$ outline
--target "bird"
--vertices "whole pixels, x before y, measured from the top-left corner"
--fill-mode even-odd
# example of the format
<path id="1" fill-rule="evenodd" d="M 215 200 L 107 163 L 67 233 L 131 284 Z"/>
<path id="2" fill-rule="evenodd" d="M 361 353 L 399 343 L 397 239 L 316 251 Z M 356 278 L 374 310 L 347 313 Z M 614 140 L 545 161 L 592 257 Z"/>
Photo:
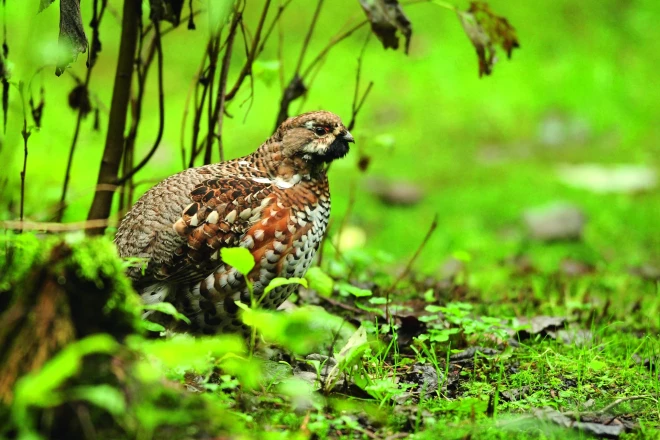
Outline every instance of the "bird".
<path id="1" fill-rule="evenodd" d="M 345 157 L 354 138 L 337 115 L 328 111 L 313 111 L 286 119 L 265 142 L 252 153 L 235 159 L 185 170 L 169 177 L 147 191 L 130 209 L 120 223 L 114 241 L 121 258 L 138 258 L 142 265 L 127 268 L 127 274 L 145 304 L 169 302 L 191 321 L 185 332 L 206 334 L 227 333 L 246 333 L 246 329 L 239 317 L 237 301 L 250 305 L 250 295 L 245 276 L 253 286 L 253 298 L 261 298 L 264 290 L 275 277 L 303 277 L 310 266 L 328 226 L 331 204 L 327 173 L 328 165 L 335 160 Z M 248 249 L 256 262 L 249 274 L 242 274 L 221 259 L 221 249 L 239 247 Z M 279 307 L 298 286 L 291 284 L 273 288 L 259 305 L 272 310 Z"/>

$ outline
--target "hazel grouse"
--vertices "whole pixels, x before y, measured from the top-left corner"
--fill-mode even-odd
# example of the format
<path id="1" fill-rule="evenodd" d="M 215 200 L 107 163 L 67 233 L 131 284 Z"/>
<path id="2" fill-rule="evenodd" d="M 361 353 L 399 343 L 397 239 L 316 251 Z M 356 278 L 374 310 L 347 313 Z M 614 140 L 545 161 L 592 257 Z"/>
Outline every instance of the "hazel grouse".
<path id="1" fill-rule="evenodd" d="M 209 333 L 242 331 L 243 326 L 238 318 L 236 300 L 249 304 L 250 298 L 243 276 L 220 259 L 220 249 L 227 247 L 244 247 L 250 251 L 257 264 L 247 277 L 253 282 L 255 298 L 260 298 L 266 286 L 276 277 L 302 277 L 310 265 L 327 227 L 330 213 L 330 196 L 326 172 L 327 164 L 346 155 L 353 138 L 337 115 L 326 111 L 315 111 L 287 119 L 254 153 L 241 158 L 186 170 L 168 178 L 145 193 L 121 221 L 115 240 L 121 257 L 139 257 L 146 260 L 146 269 L 134 267 L 127 271 L 145 303 L 171 302 L 192 321 L 191 331 Z M 286 285 L 274 288 L 262 302 L 263 307 L 276 308 L 292 293 L 296 285 Z"/>

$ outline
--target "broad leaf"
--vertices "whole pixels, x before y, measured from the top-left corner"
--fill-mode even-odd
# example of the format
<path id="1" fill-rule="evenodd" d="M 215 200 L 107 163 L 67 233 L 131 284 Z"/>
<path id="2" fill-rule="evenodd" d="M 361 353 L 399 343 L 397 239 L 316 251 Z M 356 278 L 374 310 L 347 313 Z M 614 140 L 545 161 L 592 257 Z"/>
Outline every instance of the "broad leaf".
<path id="1" fill-rule="evenodd" d="M 224 263 L 233 267 L 245 276 L 254 268 L 255 264 L 254 258 L 247 248 L 225 248 L 221 249 L 221 258 Z"/>
<path id="2" fill-rule="evenodd" d="M 177 310 L 173 304 L 166 302 L 162 302 L 142 306 L 144 310 L 151 310 L 166 314 L 171 316 L 178 320 L 183 321 L 188 324 L 191 324 L 189 318 L 177 311 Z"/>
<path id="3" fill-rule="evenodd" d="M 309 282 L 309 288 L 315 290 L 321 295 L 327 297 L 331 296 L 333 291 L 334 285 L 334 280 L 321 269 L 318 267 L 311 267 L 305 275 L 305 279 Z"/>
<path id="4" fill-rule="evenodd" d="M 305 287 L 309 287 L 306 279 L 294 277 L 290 278 L 281 278 L 279 277 L 272 280 L 264 290 L 264 294 L 267 294 L 274 289 L 281 286 L 293 284 L 299 284 Z"/>

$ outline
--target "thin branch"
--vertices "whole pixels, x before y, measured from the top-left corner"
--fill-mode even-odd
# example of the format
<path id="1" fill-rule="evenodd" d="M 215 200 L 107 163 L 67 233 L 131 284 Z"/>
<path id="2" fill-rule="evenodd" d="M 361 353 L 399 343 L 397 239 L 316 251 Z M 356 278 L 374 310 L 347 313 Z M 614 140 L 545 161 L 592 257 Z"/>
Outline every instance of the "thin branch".
<path id="1" fill-rule="evenodd" d="M 277 11 L 276 15 L 265 33 L 260 45 L 257 51 L 257 55 L 262 53 L 269 38 L 275 26 L 279 21 L 283 13 L 286 8 L 293 0 L 287 0 L 284 4 L 280 4 Z"/>
<path id="2" fill-rule="evenodd" d="M 20 202 L 20 221 L 23 222 L 24 218 L 25 185 L 27 167 L 28 151 L 28 140 L 31 134 L 31 130 L 28 130 L 27 123 L 27 114 L 24 93 L 24 83 L 20 82 L 18 86 L 23 110 L 23 128 L 21 132 L 24 142 L 24 150 L 23 167 L 20 175 L 21 179 Z M 21 227 L 18 231 L 22 231 Z"/>
<path id="3" fill-rule="evenodd" d="M 201 150 L 197 150 L 197 142 L 200 130 L 201 117 L 209 86 L 210 79 L 206 73 L 205 75 L 198 80 L 198 83 L 202 83 L 202 92 L 201 101 L 198 106 L 195 107 L 195 115 L 193 121 L 192 141 L 191 150 L 191 155 L 189 163 L 189 167 L 193 167 L 195 159 Z M 204 60 L 210 55 L 213 42 L 213 37 L 211 37 L 206 48 Z M 197 94 L 195 94 L 195 98 L 197 98 Z"/>
<path id="4" fill-rule="evenodd" d="M 117 185 L 121 185 L 132 177 L 146 165 L 156 151 L 162 139 L 164 128 L 165 117 L 164 100 L 163 71 L 163 54 L 160 30 L 158 21 L 154 20 L 155 37 L 154 38 L 157 55 L 158 78 L 159 106 L 159 124 L 157 136 L 153 146 L 149 152 L 138 165 L 131 169 L 127 174 L 120 178 L 115 182 Z"/>
<path id="5" fill-rule="evenodd" d="M 305 55 L 309 45 L 312 35 L 317 23 L 321 8 L 323 4 L 324 0 L 318 0 L 318 2 L 307 33 L 305 37 L 294 73 L 294 77 L 299 76 L 300 71 L 304 60 Z"/>
<path id="6" fill-rule="evenodd" d="M 219 146 L 219 151 L 220 161 L 224 161 L 224 156 L 222 134 L 226 96 L 227 78 L 232 54 L 233 44 L 235 38 L 237 25 L 242 22 L 242 14 L 236 11 L 229 30 L 225 51 L 222 62 L 220 76 L 220 82 L 213 115 L 213 119 L 217 121 L 217 134 Z M 208 142 L 212 143 L 211 129 L 209 132 Z"/>
<path id="7" fill-rule="evenodd" d="M 367 33 L 367 36 L 361 50 L 357 60 L 356 81 L 353 100 L 351 107 L 351 118 L 347 128 L 349 131 L 353 130 L 356 122 L 356 118 L 373 85 L 373 81 L 370 82 L 361 98 L 359 96 L 359 91 L 361 79 L 361 74 L 364 55 L 369 41 L 370 41 L 371 33 Z"/>
<path id="8" fill-rule="evenodd" d="M 207 105 L 207 143 L 204 158 L 204 164 L 211 164 L 212 148 L 213 139 L 211 135 L 216 120 L 213 109 L 213 101 L 211 97 L 213 94 L 213 89 L 215 82 L 215 74 L 217 66 L 217 62 L 220 51 L 219 47 L 220 35 L 220 34 L 213 38 L 213 41 L 209 55 L 210 62 L 208 78 L 209 82 L 209 97 Z M 230 33 L 228 40 L 234 38 Z"/>
<path id="9" fill-rule="evenodd" d="M 419 256 L 421 252 L 426 245 L 430 239 L 438 224 L 438 218 L 437 213 L 434 217 L 429 229 L 426 234 L 423 240 L 420 244 L 412 258 L 410 259 L 405 268 L 390 287 L 386 290 L 386 317 L 388 324 L 390 319 L 389 308 L 389 298 L 391 293 L 402 280 L 409 274 L 413 264 Z"/>
<path id="10" fill-rule="evenodd" d="M 304 71 L 301 76 L 303 78 L 307 77 L 316 64 L 320 62 L 329 52 L 332 48 L 340 42 L 349 37 L 355 32 L 368 23 L 368 20 L 364 20 L 351 28 L 345 32 L 332 38 L 330 42 L 322 49 L 307 67 Z"/>
<path id="11" fill-rule="evenodd" d="M 271 0 L 266 0 L 264 6 L 262 13 L 259 20 L 252 44 L 249 57 L 247 59 L 232 89 L 226 94 L 225 98 L 226 102 L 232 100 L 241 86 L 246 76 L 251 73 L 253 63 L 257 54 L 257 50 L 265 20 L 270 6 Z"/>

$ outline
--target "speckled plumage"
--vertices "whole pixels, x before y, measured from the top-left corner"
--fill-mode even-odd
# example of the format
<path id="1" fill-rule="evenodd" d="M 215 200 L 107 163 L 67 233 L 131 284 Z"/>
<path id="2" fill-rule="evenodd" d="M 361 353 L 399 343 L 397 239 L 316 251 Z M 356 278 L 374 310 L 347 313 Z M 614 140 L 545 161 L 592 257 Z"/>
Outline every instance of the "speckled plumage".
<path id="1" fill-rule="evenodd" d="M 226 247 L 246 247 L 255 258 L 256 266 L 248 275 L 254 286 L 255 297 L 259 298 L 267 284 L 275 277 L 302 277 L 310 265 L 327 226 L 330 212 L 330 196 L 325 168 L 326 164 L 345 155 L 353 139 L 337 115 L 320 110 L 286 120 L 269 139 L 250 155 L 229 161 L 189 169 L 168 178 L 145 193 L 125 216 L 118 229 L 115 242 L 122 257 L 141 257 L 147 260 L 146 269 L 130 268 L 128 273 L 146 303 L 170 301 L 194 323 L 189 330 L 208 333 L 242 330 L 235 300 L 249 303 L 249 295 L 242 275 L 221 261 L 219 249 Z M 272 290 L 262 303 L 264 307 L 276 308 L 293 292 L 295 285 L 285 285 Z"/>

